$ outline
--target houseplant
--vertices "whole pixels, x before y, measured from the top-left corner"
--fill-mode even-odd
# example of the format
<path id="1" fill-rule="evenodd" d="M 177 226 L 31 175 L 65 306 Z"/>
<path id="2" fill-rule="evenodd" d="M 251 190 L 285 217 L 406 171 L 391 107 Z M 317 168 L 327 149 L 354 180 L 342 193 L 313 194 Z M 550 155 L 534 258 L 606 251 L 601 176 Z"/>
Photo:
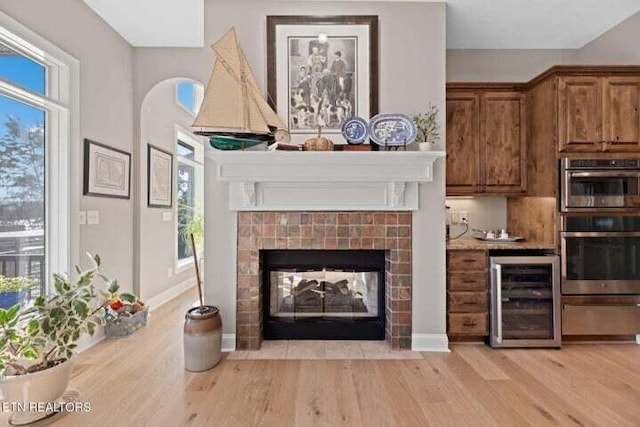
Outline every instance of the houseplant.
<path id="1" fill-rule="evenodd" d="M 148 312 L 148 306 L 143 303 L 134 295 L 130 293 L 119 293 L 119 285 L 116 279 L 110 283 L 107 290 L 109 294 L 107 302 L 104 303 L 105 334 L 112 337 L 127 336 L 131 334 L 146 324 Z"/>
<path id="2" fill-rule="evenodd" d="M 181 229 L 181 237 L 186 246 L 188 252 L 193 252 L 190 245 L 190 236 L 193 235 L 196 249 L 198 254 L 200 254 L 198 261 L 202 263 L 204 246 L 204 219 L 202 214 L 194 209 L 193 215 L 185 224 Z"/>
<path id="3" fill-rule="evenodd" d="M 66 275 L 54 274 L 55 294 L 48 297 L 40 296 L 34 302 L 33 306 L 21 312 L 19 304 L 7 309 L 0 309 L 0 386 L 5 402 L 49 402 L 51 405 L 62 396 L 67 387 L 71 372 L 74 351 L 80 338 L 84 334 L 93 335 L 102 320 L 103 304 L 97 300 L 98 295 L 93 283 L 95 278 L 99 273 L 100 259 L 97 255 L 91 258 L 93 265 L 90 269 L 82 271 L 77 266 L 78 278 L 72 282 Z M 51 414 L 52 410 L 51 406 L 29 406 L 13 413 L 11 422 L 15 424 L 35 421 Z"/>
<path id="4" fill-rule="evenodd" d="M 420 142 L 419 145 L 419 149 L 423 151 L 431 150 L 433 146 L 440 138 L 440 127 L 437 120 L 439 110 L 436 106 L 429 103 L 428 110 L 424 113 L 418 113 L 413 115 L 412 118 L 416 125 L 418 133 L 417 137 Z"/>
<path id="5" fill-rule="evenodd" d="M 22 276 L 12 277 L 7 277 L 0 274 L 0 308 L 6 309 L 18 304 L 22 305 L 29 294 L 29 288 L 33 285 L 34 281 L 31 277 Z"/>

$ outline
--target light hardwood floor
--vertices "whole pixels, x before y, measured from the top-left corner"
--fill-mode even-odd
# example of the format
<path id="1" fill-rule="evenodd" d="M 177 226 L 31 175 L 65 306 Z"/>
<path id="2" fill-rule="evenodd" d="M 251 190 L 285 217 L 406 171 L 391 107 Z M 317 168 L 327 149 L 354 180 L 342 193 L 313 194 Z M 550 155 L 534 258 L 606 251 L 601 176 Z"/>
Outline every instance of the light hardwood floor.
<path id="1" fill-rule="evenodd" d="M 195 298 L 195 293 L 186 293 L 154 312 L 147 326 L 129 338 L 104 341 L 80 355 L 70 386 L 80 391 L 81 399 L 91 402 L 91 413 L 73 413 L 52 422 L 57 426 L 314 426 L 534 426 L 557 425 L 586 426 L 640 426 L 640 347 L 633 345 L 567 345 L 560 350 L 495 350 L 483 345 L 453 345 L 451 353 L 424 353 L 420 360 L 224 360 L 215 368 L 204 373 L 184 372 L 181 338 L 184 311 Z M 5 425 L 8 414 L 0 414 L 0 421 Z"/>

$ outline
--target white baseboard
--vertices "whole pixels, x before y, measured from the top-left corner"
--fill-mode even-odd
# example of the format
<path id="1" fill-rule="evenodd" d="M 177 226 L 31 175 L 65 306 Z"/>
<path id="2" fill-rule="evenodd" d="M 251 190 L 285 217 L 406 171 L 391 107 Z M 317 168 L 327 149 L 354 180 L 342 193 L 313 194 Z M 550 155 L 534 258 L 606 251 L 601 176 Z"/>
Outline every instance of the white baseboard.
<path id="1" fill-rule="evenodd" d="M 89 349 L 102 341 L 106 338 L 102 327 L 96 328 L 96 333 L 93 337 L 87 336 L 82 337 L 78 343 L 78 346 L 76 350 L 79 354 Z"/>
<path id="2" fill-rule="evenodd" d="M 189 279 L 178 284 L 148 299 L 147 299 L 146 303 L 149 307 L 150 312 L 153 312 L 157 308 L 191 288 L 196 286 L 194 279 Z"/>
<path id="3" fill-rule="evenodd" d="M 640 345 L 640 335 L 636 335 L 636 344 Z"/>
<path id="4" fill-rule="evenodd" d="M 195 286 L 192 279 L 180 283 L 171 288 L 164 291 L 146 301 L 150 311 L 154 310 L 182 293 Z M 78 343 L 77 353 L 81 353 L 96 345 L 105 339 L 106 337 L 102 328 L 98 328 L 94 337 L 84 336 Z M 223 351 L 231 351 L 235 350 L 235 334 L 223 334 Z M 228 335 L 228 341 L 227 345 L 229 348 L 225 350 L 225 336 Z"/>
<path id="5" fill-rule="evenodd" d="M 235 351 L 236 347 L 236 334 L 223 334 L 222 337 L 222 342 L 221 349 L 224 353 L 225 352 Z"/>
<path id="6" fill-rule="evenodd" d="M 431 352 L 449 352 L 448 343 L 448 338 L 446 334 L 412 334 L 412 351 Z"/>

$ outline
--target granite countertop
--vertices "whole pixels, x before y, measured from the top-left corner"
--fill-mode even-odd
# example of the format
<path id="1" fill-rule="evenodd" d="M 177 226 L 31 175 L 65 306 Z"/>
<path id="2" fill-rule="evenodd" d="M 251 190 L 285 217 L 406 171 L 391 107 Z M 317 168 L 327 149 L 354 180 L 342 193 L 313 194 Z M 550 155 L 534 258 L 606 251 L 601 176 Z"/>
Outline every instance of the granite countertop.
<path id="1" fill-rule="evenodd" d="M 524 241 L 504 243 L 498 242 L 488 242 L 473 238 L 459 238 L 461 239 L 450 240 L 446 242 L 446 250 L 528 250 L 556 250 L 555 246 L 551 244 L 524 240 Z"/>

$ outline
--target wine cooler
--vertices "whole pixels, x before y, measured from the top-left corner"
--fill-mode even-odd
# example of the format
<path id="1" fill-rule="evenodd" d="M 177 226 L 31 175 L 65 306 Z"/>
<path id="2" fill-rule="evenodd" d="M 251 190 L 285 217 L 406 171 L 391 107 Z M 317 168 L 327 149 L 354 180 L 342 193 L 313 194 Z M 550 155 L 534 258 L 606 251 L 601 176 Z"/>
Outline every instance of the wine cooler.
<path id="1" fill-rule="evenodd" d="M 561 347 L 560 290 L 559 258 L 554 255 L 541 255 L 539 256 L 515 256 L 491 257 L 491 302 L 490 345 L 494 347 Z"/>

